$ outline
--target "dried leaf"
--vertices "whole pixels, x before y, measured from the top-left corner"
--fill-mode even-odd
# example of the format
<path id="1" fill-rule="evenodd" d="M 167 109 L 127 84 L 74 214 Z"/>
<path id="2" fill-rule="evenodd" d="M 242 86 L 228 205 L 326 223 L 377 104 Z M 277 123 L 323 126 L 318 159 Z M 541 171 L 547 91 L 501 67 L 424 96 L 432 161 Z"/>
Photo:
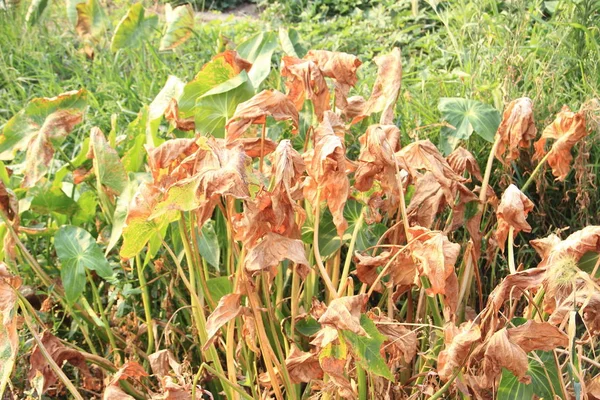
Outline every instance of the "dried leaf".
<path id="1" fill-rule="evenodd" d="M 299 265 L 309 266 L 303 242 L 298 239 L 292 239 L 273 233 L 267 233 L 261 241 L 249 251 L 245 261 L 245 270 L 251 274 L 255 274 L 261 271 L 274 269 L 279 263 L 285 259 L 289 260 Z"/>
<path id="2" fill-rule="evenodd" d="M 321 379 L 323 376 L 323 371 L 320 366 L 317 354 L 303 351 L 298 348 L 295 344 L 292 344 L 290 353 L 286 359 L 285 363 L 289 373 L 291 381 L 296 384 L 303 382 L 309 382 L 314 379 Z"/>
<path id="3" fill-rule="evenodd" d="M 458 175 L 462 175 L 466 172 L 478 179 L 481 183 L 482 178 L 479 166 L 476 159 L 470 152 L 462 147 L 458 147 L 447 157 L 447 161 L 450 166 Z"/>
<path id="4" fill-rule="evenodd" d="M 19 341 L 17 330 L 17 310 L 16 303 L 18 298 L 16 291 L 20 287 L 22 282 L 20 277 L 12 275 L 8 272 L 6 264 L 0 261 L 0 393 L 3 393 L 6 384 L 10 378 L 17 356 Z"/>
<path id="5" fill-rule="evenodd" d="M 85 380 L 93 378 L 86 363 L 86 360 L 83 354 L 76 350 L 65 347 L 60 340 L 47 331 L 42 334 L 41 342 L 50 356 L 56 363 L 61 368 L 65 362 L 67 362 L 79 369 Z M 28 379 L 33 379 L 36 375 L 38 371 L 42 374 L 44 381 L 41 392 L 45 393 L 49 388 L 58 382 L 58 378 L 37 345 L 30 356 L 30 369 L 28 375 Z"/>
<path id="6" fill-rule="evenodd" d="M 528 148 L 531 142 L 535 137 L 537 133 L 533 116 L 533 105 L 531 99 L 524 97 L 511 101 L 503 113 L 503 118 L 497 132 L 500 141 L 495 153 L 495 155 L 503 164 L 508 165 L 510 162 L 519 158 L 519 148 Z M 509 153 L 504 157 L 506 150 Z"/>
<path id="7" fill-rule="evenodd" d="M 572 113 L 567 106 L 563 107 L 552 124 L 545 128 L 539 140 L 534 144 L 535 150 L 534 159 L 541 159 L 546 155 L 545 144 L 548 139 L 554 139 L 555 141 L 552 145 L 547 160 L 552 169 L 553 174 L 559 181 L 563 181 L 566 177 L 570 170 L 570 165 L 573 158 L 571 152 L 572 147 L 579 141 L 588 135 L 585 116 L 583 112 Z"/>
<path id="8" fill-rule="evenodd" d="M 530 377 L 526 375 L 528 370 L 528 361 L 526 352 L 516 344 L 510 341 L 507 330 L 508 329 L 504 328 L 494 334 L 489 341 L 486 347 L 483 364 L 484 374 L 487 385 L 491 386 L 495 380 L 501 373 L 503 368 L 505 368 L 515 375 L 519 381 L 527 384 L 531 381 Z"/>
<path id="9" fill-rule="evenodd" d="M 445 349 L 440 352 L 438 359 L 438 374 L 443 381 L 447 381 L 453 374 L 455 370 L 465 364 L 473 346 L 481 340 L 481 332 L 479 326 L 467 321 L 458 329 L 451 324 L 445 328 Z"/>
<path id="10" fill-rule="evenodd" d="M 207 341 L 203 347 L 203 351 L 206 351 L 210 345 L 214 342 L 215 336 L 223 325 L 237 317 L 241 313 L 243 309 L 240 304 L 241 295 L 234 293 L 225 295 L 219 300 L 218 304 L 208 318 L 206 323 Z"/>
<path id="11" fill-rule="evenodd" d="M 498 221 L 498 226 L 495 235 L 498 245 L 503 252 L 504 250 L 506 241 L 511 227 L 514 229 L 513 238 L 521 231 L 531 232 L 531 227 L 526 220 L 528 213 L 533 210 L 534 205 L 515 185 L 511 184 L 505 191 L 502 196 L 501 201 L 496 213 Z"/>
<path id="12" fill-rule="evenodd" d="M 531 243 L 535 250 L 542 256 L 542 260 L 538 266 L 540 268 L 546 268 L 551 269 L 565 259 L 570 258 L 576 262 L 586 253 L 590 251 L 595 252 L 600 251 L 600 226 L 588 226 L 576 232 L 575 232 L 562 241 L 556 235 L 552 235 L 543 239 L 532 240 Z"/>
<path id="13" fill-rule="evenodd" d="M 557 328 L 546 322 L 537 322 L 529 319 L 526 323 L 515 328 L 508 329 L 508 337 L 511 342 L 519 346 L 527 353 L 534 350 L 551 351 L 558 347 L 567 347 L 569 343 L 568 336 Z"/>
<path id="14" fill-rule="evenodd" d="M 180 117 L 179 109 L 177 100 L 174 98 L 172 98 L 169 103 L 167 108 L 164 114 L 166 120 L 172 122 L 177 129 L 184 131 L 195 131 L 195 122 L 193 117 L 183 118 Z"/>
<path id="15" fill-rule="evenodd" d="M 346 108 L 347 102 L 347 96 L 351 87 L 355 85 L 357 81 L 357 77 L 356 73 L 358 68 L 362 63 L 356 56 L 341 52 L 332 52 L 324 50 L 310 50 L 304 58 L 313 61 L 320 69 L 324 76 L 334 79 L 335 83 L 336 103 L 336 107 L 342 110 Z"/>
<path id="16" fill-rule="evenodd" d="M 263 139 L 259 137 L 254 138 L 240 138 L 229 144 L 228 143 L 228 147 L 240 145 L 243 149 L 246 154 L 249 158 L 256 158 L 267 155 L 275 151 L 277 147 L 277 143 L 272 140 L 267 138 Z"/>
<path id="17" fill-rule="evenodd" d="M 359 335 L 366 335 L 365 331 L 360 324 L 360 316 L 363 308 L 367 300 L 367 294 L 361 294 L 359 295 L 346 297 L 342 297 L 332 300 L 324 314 L 320 317 L 318 321 L 321 325 L 325 325 L 340 330 L 349 330 Z"/>
<path id="18" fill-rule="evenodd" d="M 293 133 L 297 132 L 299 124 L 299 116 L 294 104 L 282 93 L 276 90 L 265 90 L 254 96 L 249 100 L 239 104 L 238 105 L 234 114 L 226 124 L 227 136 L 226 134 L 227 142 L 231 142 L 242 136 L 243 133 L 253 124 L 265 124 L 267 115 L 278 121 L 287 120 L 291 120 L 293 125 Z"/>
<path id="19" fill-rule="evenodd" d="M 388 336 L 382 347 L 388 355 L 388 366 L 398 362 L 403 361 L 407 363 L 411 362 L 416 355 L 417 351 L 417 336 L 415 332 L 407 328 L 396 321 L 383 315 L 376 315 L 369 312 L 369 317 L 374 321 L 377 328 L 381 334 Z"/>
<path id="20" fill-rule="evenodd" d="M 286 86 L 288 89 L 288 96 L 295 105 L 297 110 L 301 110 L 306 99 L 310 99 L 313 105 L 318 121 L 322 120 L 324 112 L 330 109 L 329 100 L 329 90 L 327 84 L 321 71 L 315 63 L 309 60 L 302 60 L 294 57 L 284 56 L 282 62 L 281 76 L 286 78 Z"/>
<path id="21" fill-rule="evenodd" d="M 122 391 L 119 386 L 119 381 L 132 378 L 137 379 L 148 376 L 148 375 L 141 365 L 134 361 L 128 361 L 116 372 L 106 388 L 103 395 L 103 400 L 134 400 L 135 398 Z"/>
<path id="22" fill-rule="evenodd" d="M 148 355 L 148 358 L 153 374 L 160 378 L 168 376 L 173 371 L 177 376 L 181 376 L 181 367 L 170 350 L 164 349 L 159 351 L 152 354 Z"/>
<path id="23" fill-rule="evenodd" d="M 374 84 L 371 96 L 364 106 L 364 108 L 358 116 L 354 117 L 352 122 L 356 123 L 365 117 L 378 112 L 382 112 L 380 120 L 380 124 L 393 124 L 395 106 L 400 92 L 402 77 L 402 62 L 400 49 L 396 47 L 391 53 L 375 57 L 374 61 L 378 67 L 377 77 Z"/>

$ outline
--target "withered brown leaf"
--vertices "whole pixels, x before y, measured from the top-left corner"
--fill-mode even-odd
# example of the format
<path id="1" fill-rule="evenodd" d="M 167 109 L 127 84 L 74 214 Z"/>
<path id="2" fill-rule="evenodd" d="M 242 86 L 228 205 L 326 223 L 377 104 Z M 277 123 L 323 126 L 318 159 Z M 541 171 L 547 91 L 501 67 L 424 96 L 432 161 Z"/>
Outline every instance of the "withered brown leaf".
<path id="1" fill-rule="evenodd" d="M 305 100 L 310 99 L 313 105 L 318 121 L 322 120 L 324 112 L 330 109 L 329 100 L 330 96 L 328 86 L 320 69 L 313 61 L 299 59 L 294 57 L 284 56 L 282 60 L 281 76 L 286 78 L 286 86 L 288 89 L 288 96 L 295 105 L 297 110 L 301 110 Z"/>
<path id="2" fill-rule="evenodd" d="M 207 341 L 203 347 L 204 351 L 214 342 L 216 335 L 221 327 L 238 316 L 242 312 L 243 308 L 240 304 L 241 294 L 232 293 L 231 294 L 227 294 L 222 297 L 213 311 L 209 316 L 206 323 Z"/>
<path id="3" fill-rule="evenodd" d="M 360 324 L 360 316 L 363 308 L 367 300 L 367 294 L 359 294 L 359 295 L 337 298 L 331 301 L 323 315 L 319 318 L 318 322 L 322 325 L 331 327 L 340 330 L 349 330 L 359 335 L 366 335 L 365 331 Z"/>
<path id="4" fill-rule="evenodd" d="M 528 368 L 528 361 L 526 352 L 518 345 L 510 341 L 507 330 L 508 329 L 504 328 L 495 333 L 490 339 L 487 344 L 484 356 L 483 366 L 485 379 L 488 386 L 492 386 L 504 367 L 516 376 L 518 380 L 526 384 L 530 383 L 531 379 L 527 374 Z"/>
<path id="5" fill-rule="evenodd" d="M 320 366 L 317 354 L 300 350 L 295 344 L 292 344 L 290 353 L 285 361 L 292 383 L 309 382 L 314 379 L 321 379 L 323 376 L 323 371 Z"/>
<path id="6" fill-rule="evenodd" d="M 571 152 L 572 147 L 579 141 L 588 135 L 586 124 L 585 114 L 581 111 L 576 113 L 571 111 L 567 106 L 563 106 L 556 118 L 549 126 L 545 128 L 539 140 L 534 144 L 535 150 L 534 159 L 541 159 L 546 155 L 545 144 L 548 139 L 553 139 L 555 140 L 548 152 L 548 164 L 551 166 L 553 174 L 559 181 L 563 181 L 566 177 L 570 170 L 570 166 L 573 159 Z"/>
<path id="7" fill-rule="evenodd" d="M 497 132 L 500 141 L 496 150 L 495 155 L 503 164 L 507 165 L 512 161 L 519 158 L 519 148 L 528 148 L 532 140 L 535 139 L 537 132 L 533 116 L 533 104 L 530 98 L 524 97 L 511 101 L 503 112 L 503 118 Z M 507 150 L 509 154 L 503 156 Z"/>
<path id="8" fill-rule="evenodd" d="M 467 360 L 473 346 L 481 340 L 481 332 L 479 326 L 469 322 L 464 322 L 458 330 L 452 323 L 448 323 L 444 331 L 446 348 L 440 352 L 438 359 L 438 374 L 442 380 L 447 381 L 453 374 L 455 369 L 463 365 Z"/>
<path id="9" fill-rule="evenodd" d="M 453 151 L 447 158 L 447 161 L 450 166 L 457 174 L 462 175 L 467 172 L 473 177 L 477 178 L 481 183 L 482 178 L 479 166 L 473 154 L 461 146 Z"/>
<path id="10" fill-rule="evenodd" d="M 264 270 L 271 271 L 273 276 L 276 274 L 276 268 L 279 263 L 285 259 L 289 260 L 299 265 L 307 267 L 309 264 L 307 259 L 303 242 L 298 239 L 292 239 L 270 232 L 265 235 L 262 240 L 249 251 L 245 260 L 245 268 L 248 273 L 255 274 Z"/>
<path id="11" fill-rule="evenodd" d="M 515 185 L 511 184 L 502 195 L 500 203 L 496 213 L 498 221 L 498 226 L 495 234 L 498 245 L 502 251 L 504 251 L 506 240 L 509 234 L 510 228 L 513 228 L 513 238 L 521 231 L 531 232 L 531 227 L 526 220 L 528 213 L 533 210 L 534 205 Z"/>

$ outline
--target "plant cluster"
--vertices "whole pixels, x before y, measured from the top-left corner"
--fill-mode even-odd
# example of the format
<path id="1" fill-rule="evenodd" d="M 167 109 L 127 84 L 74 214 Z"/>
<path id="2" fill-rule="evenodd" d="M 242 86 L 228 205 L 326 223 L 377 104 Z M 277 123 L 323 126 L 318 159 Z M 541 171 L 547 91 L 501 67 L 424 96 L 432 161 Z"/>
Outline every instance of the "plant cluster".
<path id="1" fill-rule="evenodd" d="M 572 148 L 584 146 L 598 119 L 598 101 L 589 100 L 576 112 L 565 106 L 538 136 L 533 101 L 525 96 L 508 102 L 502 114 L 485 103 L 459 98 L 443 98 L 438 107 L 444 119 L 438 144 L 404 136 L 395 121 L 403 80 L 403 57 L 398 47 L 373 59 L 377 72 L 368 96 L 353 95 L 363 61 L 350 53 L 303 49 L 283 30 L 279 37 L 267 31 L 215 56 L 187 83 L 171 75 L 158 94 L 125 129 L 93 127 L 81 143 L 72 143 L 71 134 L 85 119 L 95 93 L 83 88 L 31 101 L 4 125 L 0 139 L 0 153 L 8 163 L 0 165 L 0 237 L 3 241 L 0 269 L 0 389 L 21 398 L 55 397 L 121 399 L 278 398 L 494 398 L 598 398 L 600 383 L 596 341 L 600 328 L 600 290 L 596 276 L 600 265 L 600 226 L 588 225 L 561 239 L 561 232 L 530 241 L 539 258 L 535 265 L 516 264 L 516 255 L 536 206 L 527 194 L 547 165 L 558 182 L 579 169 Z M 112 51 L 139 47 L 158 21 L 135 3 L 118 25 L 110 42 Z M 105 45 L 97 33 L 105 18 L 99 1 L 90 0 L 75 7 L 78 32 L 90 59 Z M 169 8 L 160 48 L 176 48 L 191 36 L 189 7 Z M 512 181 L 490 185 L 494 164 L 510 165 L 531 152 L 537 166 L 520 188 Z M 473 132 L 491 145 L 484 170 L 466 147 Z M 283 50 L 279 71 L 272 71 L 271 56 L 279 45 Z M 507 270 L 494 267 L 499 254 L 506 254 Z M 482 275 L 489 270 L 501 277 Z"/>

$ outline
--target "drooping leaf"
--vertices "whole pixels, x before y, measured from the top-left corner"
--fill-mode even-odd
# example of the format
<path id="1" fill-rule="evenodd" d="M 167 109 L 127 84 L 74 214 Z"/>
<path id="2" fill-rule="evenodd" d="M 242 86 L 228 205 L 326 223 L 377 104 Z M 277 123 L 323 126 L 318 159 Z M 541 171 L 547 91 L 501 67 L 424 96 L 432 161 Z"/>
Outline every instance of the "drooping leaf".
<path id="1" fill-rule="evenodd" d="M 310 60 L 303 60 L 289 56 L 283 56 L 282 61 L 281 76 L 287 78 L 285 83 L 288 90 L 287 96 L 295 104 L 297 111 L 303 108 L 305 100 L 309 99 L 312 103 L 318 120 L 321 121 L 325 111 L 330 109 L 329 99 L 330 95 L 328 87 L 323 74 L 316 64 Z"/>
<path id="2" fill-rule="evenodd" d="M 440 353 L 438 359 L 438 374 L 443 381 L 447 381 L 454 374 L 456 369 L 464 365 L 473 347 L 481 338 L 481 332 L 479 326 L 475 325 L 470 322 L 466 322 L 458 329 L 452 326 L 445 330 L 445 348 Z"/>
<path id="3" fill-rule="evenodd" d="M 447 162 L 451 167 L 457 174 L 462 175 L 467 171 L 471 176 L 476 178 L 480 181 L 482 181 L 482 178 L 479 166 L 476 159 L 471 152 L 462 147 L 457 147 L 447 158 Z"/>
<path id="4" fill-rule="evenodd" d="M 476 133 L 489 142 L 493 142 L 496 131 L 501 122 L 500 113 L 493 107 L 479 101 L 461 98 L 440 98 L 438 108 L 446 122 L 455 128 L 443 127 L 440 134 L 440 145 L 444 154 L 448 155 L 459 145 L 460 141 L 464 141 L 468 140 L 472 133 Z"/>
<path id="5" fill-rule="evenodd" d="M 17 331 L 17 309 L 16 305 L 17 299 L 17 293 L 15 292 L 21 285 L 21 278 L 13 275 L 9 273 L 5 264 L 0 262 L 0 397 L 3 396 L 6 385 L 9 380 L 16 360 L 18 349 L 19 339 Z"/>
<path id="6" fill-rule="evenodd" d="M 65 8 L 67 17 L 72 26 L 76 26 L 75 25 L 77 21 L 77 11 L 76 6 L 81 3 L 85 3 L 87 1 L 85 0 L 66 0 Z"/>
<path id="7" fill-rule="evenodd" d="M 150 104 L 148 110 L 148 119 L 151 124 L 156 124 L 159 119 L 164 115 L 167 110 L 172 99 L 179 100 L 183 93 L 185 84 L 177 77 L 173 75 L 169 75 L 167 81 L 161 90 Z"/>
<path id="8" fill-rule="evenodd" d="M 67 301 L 71 304 L 77 301 L 85 289 L 86 281 L 86 269 L 95 270 L 102 278 L 108 278 L 112 276 L 113 272 L 108 262 L 93 237 L 86 230 L 73 226 L 63 226 L 57 232 L 54 238 L 56 251 L 61 263 L 61 278 L 65 291 Z"/>
<path id="9" fill-rule="evenodd" d="M 131 48 L 138 48 L 145 42 L 150 40 L 158 22 L 158 16 L 154 14 L 147 17 L 145 15 L 145 10 L 141 2 L 132 5 L 125 16 L 121 19 L 115 30 L 111 43 L 111 51 L 115 52 L 120 49 Z"/>
<path id="10" fill-rule="evenodd" d="M 246 271 L 253 274 L 276 267 L 282 260 L 287 259 L 297 264 L 305 266 L 309 265 L 306 255 L 303 242 L 297 239 L 292 239 L 273 233 L 267 233 L 260 243 L 259 243 L 251 249 L 246 257 L 245 266 Z"/>
<path id="11" fill-rule="evenodd" d="M 533 105 L 531 99 L 524 97 L 512 101 L 506 108 L 503 114 L 503 118 L 497 133 L 500 137 L 500 141 L 495 154 L 498 159 L 505 164 L 509 164 L 512 160 L 516 160 L 519 156 L 520 148 L 528 148 L 531 141 L 535 138 L 537 131 L 533 115 Z M 503 155 L 508 149 L 508 153 L 505 157 Z"/>
<path id="12" fill-rule="evenodd" d="M 217 86 L 205 93 L 196 100 L 195 113 L 195 123 L 197 133 L 206 134 L 221 138 L 225 136 L 225 127 L 227 120 L 234 115 L 237 105 L 251 98 L 254 93 L 254 89 L 244 70 L 240 74 Z"/>
<path id="13" fill-rule="evenodd" d="M 99 190 L 106 191 L 111 195 L 120 195 L 126 188 L 128 181 L 127 175 L 116 150 L 111 148 L 100 128 L 94 127 L 90 134 L 90 141 L 94 159 L 93 160 L 94 171 L 96 176 Z"/>
<path id="14" fill-rule="evenodd" d="M 237 46 L 236 50 L 240 56 L 253 64 L 248 73 L 249 79 L 256 90 L 269 74 L 271 69 L 271 61 L 272 55 L 278 45 L 277 35 L 273 32 L 261 32 Z"/>
<path id="15" fill-rule="evenodd" d="M 528 213 L 533 210 L 534 205 L 515 185 L 511 184 L 505 191 L 502 196 L 500 204 L 497 209 L 498 227 L 495 234 L 500 249 L 504 251 L 505 244 L 511 227 L 513 228 L 515 237 L 519 231 L 531 232 L 531 227 L 526 220 Z"/>
<path id="16" fill-rule="evenodd" d="M 563 106 L 556 118 L 549 126 L 545 128 L 539 140 L 534 144 L 535 150 L 534 159 L 540 160 L 546 155 L 545 144 L 548 139 L 553 139 L 554 141 L 548 153 L 548 164 L 551 166 L 553 174 L 559 181 L 563 181 L 567 176 L 570 170 L 570 165 L 573 158 L 571 150 L 574 145 L 588 135 L 585 114 L 581 111 L 576 113 L 570 111 L 569 107 Z"/>
<path id="17" fill-rule="evenodd" d="M 159 50 L 171 50 L 181 45 L 191 37 L 194 26 L 194 13 L 191 5 L 186 4 L 176 7 L 173 9 L 170 3 L 167 3 L 165 8 L 166 18 L 166 25 L 163 37 L 161 38 Z"/>
<path id="18" fill-rule="evenodd" d="M 377 330 L 376 324 L 363 313 L 360 318 L 360 323 L 367 335 L 360 335 L 348 330 L 342 330 L 341 334 L 348 343 L 353 352 L 357 358 L 357 362 L 368 372 L 385 378 L 393 382 L 394 378 L 390 370 L 380 352 L 382 344 L 388 338 Z"/>
<path id="19" fill-rule="evenodd" d="M 0 154 L 3 159 L 11 159 L 17 151 L 27 150 L 24 178 L 22 185 L 26 187 L 31 187 L 48 172 L 48 165 L 54 156 L 54 147 L 60 145 L 73 129 L 83 119 L 83 112 L 87 104 L 87 93 L 83 88 L 78 91 L 72 91 L 64 93 L 52 98 L 37 98 L 30 101 L 28 105 L 7 122 L 0 137 Z"/>
<path id="20" fill-rule="evenodd" d="M 149 375 L 147 373 L 141 365 L 134 361 L 128 361 L 115 373 L 109 382 L 103 394 L 102 400 L 132 400 L 135 398 L 125 393 L 120 387 L 118 383 L 122 380 L 129 379 L 138 379 Z"/>
<path id="21" fill-rule="evenodd" d="M 76 29 L 77 32 L 80 37 L 86 40 L 96 40 L 104 34 L 110 26 L 110 21 L 107 17 L 105 12 L 99 0 L 86 0 L 88 1 L 76 5 L 77 18 Z"/>
<path id="22" fill-rule="evenodd" d="M 294 29 L 286 29 L 283 27 L 279 27 L 279 39 L 281 47 L 284 52 L 287 56 L 299 58 L 303 57 L 306 53 L 306 49 L 302 46 L 300 38 L 298 32 Z"/>
<path id="23" fill-rule="evenodd" d="M 233 293 L 223 296 L 219 301 L 213 312 L 209 316 L 206 323 L 207 341 L 204 345 L 203 349 L 207 349 L 214 340 L 216 335 L 220 328 L 228 322 L 240 315 L 242 308 L 240 305 L 240 301 L 241 295 Z"/>
<path id="24" fill-rule="evenodd" d="M 320 366 L 317 354 L 300 350 L 295 344 L 292 344 L 290 353 L 285 361 L 286 366 L 290 374 L 290 378 L 293 383 L 309 382 L 314 379 L 319 379 L 323 377 L 323 372 Z"/>

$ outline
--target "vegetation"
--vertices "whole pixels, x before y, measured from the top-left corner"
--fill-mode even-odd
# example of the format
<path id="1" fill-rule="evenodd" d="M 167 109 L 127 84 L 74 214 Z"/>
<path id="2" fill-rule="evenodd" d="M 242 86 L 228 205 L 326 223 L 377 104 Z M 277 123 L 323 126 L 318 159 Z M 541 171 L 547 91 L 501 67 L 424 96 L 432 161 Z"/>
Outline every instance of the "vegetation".
<path id="1" fill-rule="evenodd" d="M 599 42 L 597 1 L 524 2 L 312 1 L 264 4 L 261 18 L 201 21 L 190 5 L 122 4 L 97 0 L 54 2 L 6 3 L 0 13 L 0 258 L 0 398 L 146 399 L 463 398 L 600 398 L 600 363 L 597 356 L 600 321 L 598 194 Z"/>

